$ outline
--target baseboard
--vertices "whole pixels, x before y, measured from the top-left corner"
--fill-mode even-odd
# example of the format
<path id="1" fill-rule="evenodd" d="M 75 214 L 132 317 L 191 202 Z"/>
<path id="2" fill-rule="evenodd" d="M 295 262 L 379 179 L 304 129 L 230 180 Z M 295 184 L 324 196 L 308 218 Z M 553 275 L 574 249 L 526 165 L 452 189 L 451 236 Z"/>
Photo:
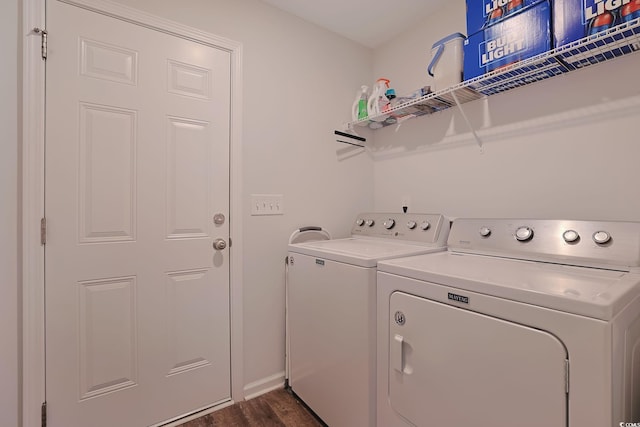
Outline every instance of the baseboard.
<path id="1" fill-rule="evenodd" d="M 283 371 L 273 375 L 245 385 L 244 390 L 244 394 L 245 400 L 249 400 L 256 397 L 279 388 L 284 388 L 285 380 L 285 372 Z"/>

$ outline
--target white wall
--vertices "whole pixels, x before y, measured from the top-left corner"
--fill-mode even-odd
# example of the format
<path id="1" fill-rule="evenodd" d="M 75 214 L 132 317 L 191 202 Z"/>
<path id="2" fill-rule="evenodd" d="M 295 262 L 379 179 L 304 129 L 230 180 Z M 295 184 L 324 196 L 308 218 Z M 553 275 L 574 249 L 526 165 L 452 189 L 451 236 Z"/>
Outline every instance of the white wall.
<path id="1" fill-rule="evenodd" d="M 399 209 L 402 196 L 411 196 L 410 210 L 440 212 L 452 217 L 515 217 L 626 220 L 640 221 L 640 209 L 637 186 L 640 181 L 638 130 L 640 119 L 640 87 L 637 83 L 637 72 L 640 68 L 639 53 L 551 79 L 468 104 L 464 108 L 485 144 L 485 153 L 481 154 L 456 109 L 405 122 L 398 132 L 389 127 L 376 132 L 375 193 L 375 210 Z M 426 72 L 432 43 L 452 32 L 465 32 L 464 0 L 455 0 L 422 25 L 405 33 L 376 51 L 374 74 L 390 78 L 400 94 L 431 83 Z"/>
<path id="2" fill-rule="evenodd" d="M 19 393 L 18 382 L 19 367 L 18 360 L 18 335 L 19 331 L 18 304 L 18 134 L 18 89 L 19 85 L 18 70 L 18 33 L 19 27 L 18 0 L 4 0 L 0 17 L 0 56 L 2 63 L 0 70 L 0 128 L 2 132 L 2 141 L 0 145 L 0 425 L 10 427 L 18 425 L 19 416 L 18 397 Z"/>
<path id="3" fill-rule="evenodd" d="M 288 237 L 295 228 L 307 225 L 322 225 L 338 236 L 348 234 L 351 222 L 359 211 L 373 209 L 373 166 L 370 158 L 362 154 L 349 157 L 354 152 L 336 144 L 333 131 L 340 123 L 350 120 L 350 108 L 358 86 L 371 80 L 371 51 L 255 0 L 191 0 L 176 2 L 169 0 L 118 0 L 125 4 L 243 43 L 244 54 L 243 145 L 244 214 L 243 221 L 244 245 L 244 372 L 246 391 L 250 394 L 283 380 L 284 360 L 284 262 Z M 285 216 L 250 217 L 250 195 L 256 193 L 279 193 L 284 195 Z"/>

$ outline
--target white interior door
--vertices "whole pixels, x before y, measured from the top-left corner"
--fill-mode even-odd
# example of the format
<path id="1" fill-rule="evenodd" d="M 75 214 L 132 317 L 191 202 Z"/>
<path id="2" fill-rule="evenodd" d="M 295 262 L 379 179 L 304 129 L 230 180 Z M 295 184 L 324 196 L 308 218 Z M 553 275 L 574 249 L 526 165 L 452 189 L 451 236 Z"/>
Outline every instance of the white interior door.
<path id="1" fill-rule="evenodd" d="M 396 291 L 391 296 L 389 306 L 389 383 L 388 396 L 391 406 L 398 414 L 417 426 L 472 426 L 567 427 L 566 349 L 555 336 L 543 331 Z"/>
<path id="2" fill-rule="evenodd" d="M 229 189 L 230 53 L 54 0 L 47 0 L 47 27 L 49 34 L 46 101 L 46 210 L 48 233 L 45 256 L 46 340 L 46 388 L 49 426 L 143 426 L 155 424 L 230 399 L 229 249 L 213 250 L 214 238 L 229 239 Z M 213 223 L 216 213 L 224 214 L 225 222 Z"/>

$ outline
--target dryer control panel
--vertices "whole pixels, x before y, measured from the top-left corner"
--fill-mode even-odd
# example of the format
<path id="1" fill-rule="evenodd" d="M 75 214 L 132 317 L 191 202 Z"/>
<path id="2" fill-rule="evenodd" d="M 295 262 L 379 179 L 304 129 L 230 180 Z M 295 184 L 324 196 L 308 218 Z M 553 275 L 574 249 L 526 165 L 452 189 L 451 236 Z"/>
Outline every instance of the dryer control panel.
<path id="1" fill-rule="evenodd" d="M 640 267 L 640 222 L 519 219 L 456 219 L 453 224 L 448 241 L 449 251 L 492 255 L 529 260 L 544 261 L 563 264 L 626 270 Z"/>
<path id="2" fill-rule="evenodd" d="M 425 214 L 383 213 L 362 213 L 357 216 L 351 231 L 352 236 L 362 236 L 376 238 L 386 238 L 442 246 L 446 243 L 450 228 L 450 223 L 443 215 L 437 214 Z"/>

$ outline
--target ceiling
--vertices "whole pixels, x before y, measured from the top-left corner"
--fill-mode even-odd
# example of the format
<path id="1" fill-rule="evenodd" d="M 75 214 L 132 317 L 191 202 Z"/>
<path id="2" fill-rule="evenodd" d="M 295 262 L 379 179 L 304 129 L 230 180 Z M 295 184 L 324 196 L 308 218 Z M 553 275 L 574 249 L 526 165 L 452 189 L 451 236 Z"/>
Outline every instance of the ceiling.
<path id="1" fill-rule="evenodd" d="M 429 14 L 445 4 L 446 0 L 340 0 L 261 0 L 269 4 L 329 30 L 368 47 L 375 48 L 399 34 L 425 20 Z"/>

